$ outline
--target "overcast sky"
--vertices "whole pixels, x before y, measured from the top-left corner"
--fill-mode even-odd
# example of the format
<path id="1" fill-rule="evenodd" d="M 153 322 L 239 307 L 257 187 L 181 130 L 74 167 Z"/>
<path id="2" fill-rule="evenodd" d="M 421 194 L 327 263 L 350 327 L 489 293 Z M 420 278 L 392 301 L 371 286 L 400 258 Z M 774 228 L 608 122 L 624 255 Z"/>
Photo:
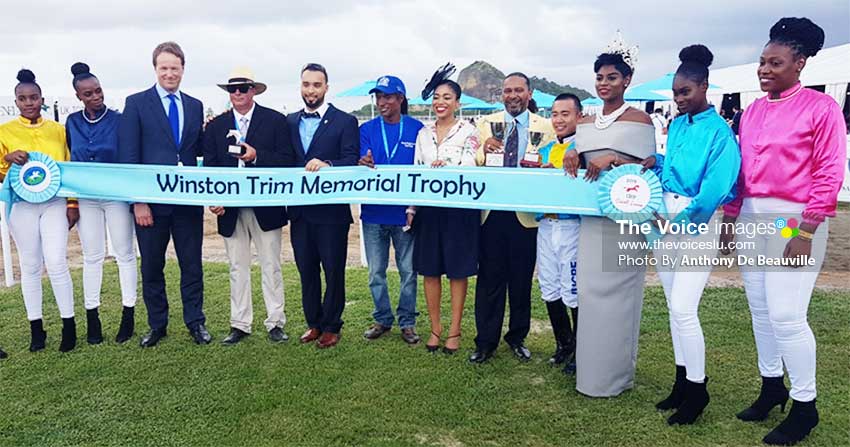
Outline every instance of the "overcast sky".
<path id="1" fill-rule="evenodd" d="M 0 91 L 12 96 L 16 70 L 24 66 L 34 71 L 46 97 L 72 96 L 70 65 L 77 61 L 88 62 L 104 87 L 109 105 L 120 103 L 127 94 L 150 87 L 155 82 L 150 53 L 157 43 L 172 39 L 180 44 L 188 57 L 182 89 L 221 112 L 228 95 L 215 87 L 235 65 L 248 65 L 269 88 L 257 101 L 277 109 L 302 107 L 298 89 L 299 69 L 307 62 L 321 62 L 330 74 L 331 101 L 349 110 L 367 101 L 331 98 L 337 92 L 383 74 L 395 74 L 404 80 L 410 92 L 418 92 L 435 68 L 450 60 L 460 68 L 476 60 L 486 60 L 505 72 L 522 71 L 593 91 L 592 61 L 619 28 L 627 42 L 641 47 L 635 82 L 650 80 L 676 68 L 678 50 L 691 43 L 705 43 L 715 53 L 715 68 L 756 61 L 772 24 L 782 16 L 807 16 L 826 31 L 826 47 L 850 42 L 850 0 L 731 0 L 687 2 L 679 0 L 645 1 L 607 0 L 514 1 L 486 0 L 419 1 L 329 0 L 299 3 L 283 1 L 202 1 L 160 0 L 134 1 L 42 0 L 6 8 L 0 53 Z"/>

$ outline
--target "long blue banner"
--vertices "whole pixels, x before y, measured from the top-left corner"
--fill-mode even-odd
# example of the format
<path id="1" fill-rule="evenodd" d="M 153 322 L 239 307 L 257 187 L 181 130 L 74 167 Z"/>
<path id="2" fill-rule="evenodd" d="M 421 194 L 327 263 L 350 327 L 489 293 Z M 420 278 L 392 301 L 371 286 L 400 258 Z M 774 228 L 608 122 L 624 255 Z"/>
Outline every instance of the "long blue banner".
<path id="1" fill-rule="evenodd" d="M 476 167 L 441 167 L 381 165 L 374 169 L 363 167 L 332 167 L 309 173 L 302 168 L 225 168 L 61 162 L 57 163 L 43 154 L 31 153 L 29 162 L 23 166 L 12 166 L 4 184 L 0 200 L 15 201 L 18 194 L 21 199 L 33 202 L 49 200 L 52 196 L 151 203 L 233 206 L 266 206 L 358 203 L 453 207 L 462 208 L 610 216 L 619 213 L 649 213 L 659 209 L 661 190 L 657 177 L 650 171 L 642 172 L 639 165 L 626 165 L 605 173 L 595 182 L 584 181 L 582 171 L 576 179 L 554 169 L 523 169 Z"/>

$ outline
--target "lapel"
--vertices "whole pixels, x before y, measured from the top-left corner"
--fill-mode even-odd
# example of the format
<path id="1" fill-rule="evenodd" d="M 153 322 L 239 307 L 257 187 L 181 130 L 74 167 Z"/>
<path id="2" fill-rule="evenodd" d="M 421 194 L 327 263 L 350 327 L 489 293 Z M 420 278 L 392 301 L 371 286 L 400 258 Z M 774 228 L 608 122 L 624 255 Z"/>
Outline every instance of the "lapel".
<path id="1" fill-rule="evenodd" d="M 150 103 L 150 107 L 153 112 L 156 121 L 160 123 L 161 129 L 167 136 L 173 147 L 177 150 L 177 146 L 173 138 L 169 121 L 155 86 L 148 90 L 148 100 Z M 185 115 L 184 120 L 185 122 Z"/>
<path id="2" fill-rule="evenodd" d="M 330 104 L 325 114 L 321 119 L 321 121 L 310 143 L 310 147 L 307 152 L 308 154 L 312 149 L 316 142 L 325 131 L 329 127 L 333 120 L 335 108 Z"/>
<path id="3" fill-rule="evenodd" d="M 249 123 L 248 133 L 245 137 L 247 142 L 256 148 L 253 142 L 256 135 L 257 130 L 263 125 L 264 114 L 259 105 L 255 103 L 254 110 L 253 114 Z M 234 124 L 235 126 L 235 121 L 233 120 Z"/>
<path id="4" fill-rule="evenodd" d="M 303 110 L 297 112 L 293 115 L 294 117 L 294 123 L 290 123 L 290 133 L 294 136 L 293 140 L 297 150 L 295 151 L 296 159 L 306 157 L 301 138 L 300 133 L 300 127 L 301 117 L 303 113 Z M 293 119 L 293 118 L 287 117 L 289 119 Z"/>
<path id="5" fill-rule="evenodd" d="M 185 145 L 189 138 L 190 132 L 192 130 L 190 124 L 196 122 L 193 118 L 194 114 L 193 115 L 194 109 L 190 105 L 190 101 L 192 98 L 185 94 L 186 93 L 181 92 L 181 105 L 183 109 L 184 122 L 180 148 L 182 149 Z"/>

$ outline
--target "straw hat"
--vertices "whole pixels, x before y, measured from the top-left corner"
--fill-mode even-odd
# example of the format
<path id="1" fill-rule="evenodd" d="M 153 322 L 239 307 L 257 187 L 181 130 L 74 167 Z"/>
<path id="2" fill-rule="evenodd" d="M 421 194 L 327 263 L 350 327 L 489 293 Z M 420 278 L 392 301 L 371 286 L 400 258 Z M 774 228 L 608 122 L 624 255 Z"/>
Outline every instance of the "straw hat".
<path id="1" fill-rule="evenodd" d="M 236 67 L 230 74 L 227 83 L 221 84 L 217 84 L 219 87 L 226 91 L 228 86 L 251 84 L 254 86 L 256 95 L 262 94 L 267 89 L 267 85 L 263 83 L 254 81 L 254 75 L 252 70 L 246 67 Z"/>

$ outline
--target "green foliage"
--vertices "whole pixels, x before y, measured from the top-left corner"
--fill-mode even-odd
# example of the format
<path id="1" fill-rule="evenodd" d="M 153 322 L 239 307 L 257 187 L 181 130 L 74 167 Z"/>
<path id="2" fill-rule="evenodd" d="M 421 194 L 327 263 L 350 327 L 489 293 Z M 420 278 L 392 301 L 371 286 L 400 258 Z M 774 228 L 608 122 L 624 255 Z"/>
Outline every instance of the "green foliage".
<path id="1" fill-rule="evenodd" d="M 233 348 L 219 344 L 229 327 L 228 265 L 215 263 L 205 264 L 207 324 L 216 342 L 208 346 L 193 345 L 182 322 L 177 264 L 169 261 L 166 271 L 172 316 L 167 338 L 152 350 L 138 348 L 139 334 L 146 330 L 146 314 L 140 297 L 137 309 L 137 337 L 123 346 L 112 342 L 120 320 L 121 304 L 116 267 L 106 264 L 101 310 L 106 342 L 98 346 L 86 345 L 80 270 L 73 272 L 80 346 L 73 353 L 58 353 L 61 324 L 48 281 L 43 282 L 48 351 L 32 354 L 26 351 L 29 334 L 19 287 L 0 290 L 0 343 L 12 356 L 0 362 L 0 446 L 64 446 L 68 445 L 133 446 L 193 445 L 240 446 L 356 446 L 477 445 L 531 446 L 596 445 L 624 446 L 759 445 L 761 438 L 785 416 L 774 410 L 766 422 L 744 424 L 733 416 L 756 397 L 759 381 L 749 313 L 741 288 L 706 289 L 699 314 L 705 331 L 711 403 L 696 426 L 670 428 L 665 421 L 668 414 L 655 411 L 653 404 L 667 395 L 675 373 L 666 306 L 660 287 L 648 287 L 643 311 L 636 388 L 612 399 L 590 399 L 575 392 L 575 380 L 545 363 L 554 346 L 536 286 L 532 303 L 532 333 L 527 341 L 534 357 L 530 363 L 519 364 L 502 344 L 491 363 L 475 367 L 466 363 L 475 335 L 473 311 L 474 280 L 470 285 L 463 327 L 462 348 L 457 356 L 427 355 L 424 346 L 409 347 L 402 342 L 397 328 L 383 338 L 369 343 L 360 336 L 371 322 L 372 303 L 365 269 L 348 269 L 344 334 L 339 346 L 328 351 L 297 343 L 304 326 L 297 272 L 292 264 L 284 267 L 288 344 L 269 344 L 262 323 L 265 315 L 258 269 L 254 270 L 254 334 Z M 821 422 L 804 446 L 847 445 L 850 404 L 847 360 L 850 349 L 850 296 L 845 292 L 815 292 L 808 318 L 818 339 L 818 400 Z M 418 332 L 425 337 L 430 331 L 420 281 Z M 443 324 L 448 327 L 448 286 L 444 283 Z M 388 274 L 393 302 L 397 298 L 398 276 Z"/>

